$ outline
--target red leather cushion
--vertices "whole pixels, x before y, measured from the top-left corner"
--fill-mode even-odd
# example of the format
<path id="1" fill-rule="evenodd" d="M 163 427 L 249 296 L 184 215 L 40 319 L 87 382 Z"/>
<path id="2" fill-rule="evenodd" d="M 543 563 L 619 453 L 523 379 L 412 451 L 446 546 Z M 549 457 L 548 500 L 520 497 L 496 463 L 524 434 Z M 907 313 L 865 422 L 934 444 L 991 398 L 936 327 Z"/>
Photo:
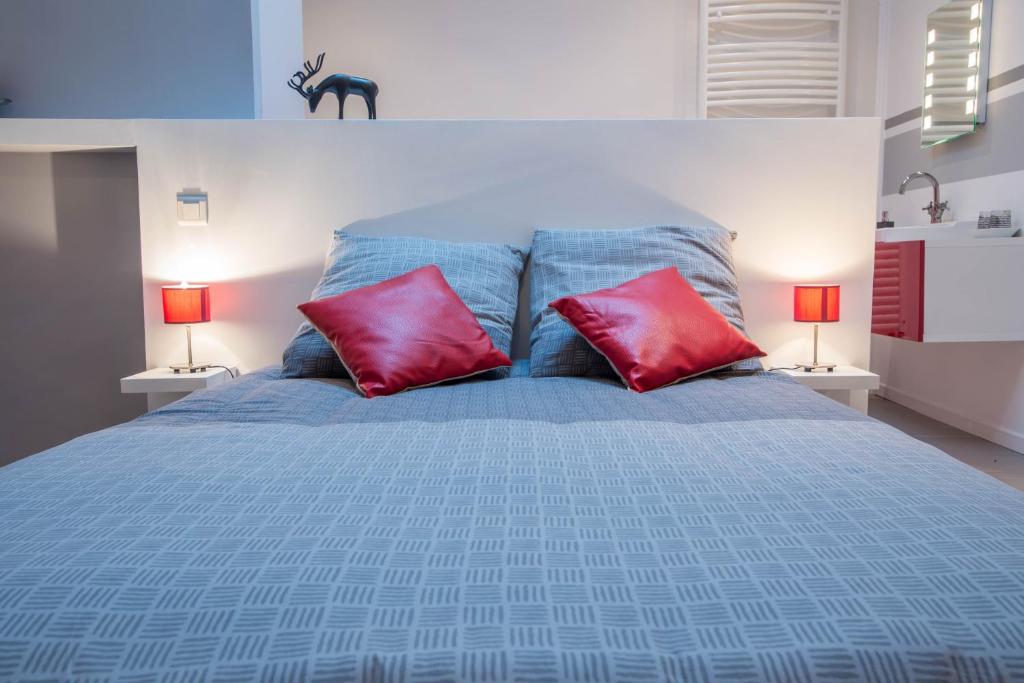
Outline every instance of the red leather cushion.
<path id="1" fill-rule="evenodd" d="M 363 394 L 368 397 L 384 396 L 412 388 L 469 376 L 499 367 L 512 365 L 509 358 L 494 347 L 487 333 L 478 323 L 474 315 L 449 285 L 437 266 L 429 265 L 381 283 L 302 304 L 297 307 L 329 342 Z"/>
<path id="2" fill-rule="evenodd" d="M 563 297 L 549 304 L 599 352 L 603 354 L 629 388 L 641 392 L 661 387 L 747 359 L 766 355 L 696 292 L 673 266 L 640 277 L 616 287 L 578 296 Z"/>

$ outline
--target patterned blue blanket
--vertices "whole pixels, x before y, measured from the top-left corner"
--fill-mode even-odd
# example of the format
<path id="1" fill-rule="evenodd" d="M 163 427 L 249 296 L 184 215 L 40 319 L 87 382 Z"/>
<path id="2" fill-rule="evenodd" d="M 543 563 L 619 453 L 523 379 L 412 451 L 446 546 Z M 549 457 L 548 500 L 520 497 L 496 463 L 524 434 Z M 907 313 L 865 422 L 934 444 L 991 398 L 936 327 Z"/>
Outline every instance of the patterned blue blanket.
<path id="1" fill-rule="evenodd" d="M 121 426 L 98 432 L 0 469 L 0 680 L 245 681 L 815 681 L 1024 681 L 1024 495 L 893 429 L 774 375 L 718 376 L 636 396 L 610 381 L 576 378 L 481 380 L 366 401 L 344 381 L 279 380 L 270 369 L 204 392 Z"/>

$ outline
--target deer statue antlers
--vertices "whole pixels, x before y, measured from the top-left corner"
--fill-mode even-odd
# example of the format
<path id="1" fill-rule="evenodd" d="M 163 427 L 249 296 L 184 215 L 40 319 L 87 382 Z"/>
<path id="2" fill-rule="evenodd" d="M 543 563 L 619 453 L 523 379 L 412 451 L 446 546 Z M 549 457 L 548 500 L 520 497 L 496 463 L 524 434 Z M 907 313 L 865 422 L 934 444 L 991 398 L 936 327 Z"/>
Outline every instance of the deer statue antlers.
<path id="1" fill-rule="evenodd" d="M 304 62 L 305 74 L 301 71 L 297 71 L 288 82 L 287 85 L 296 91 L 305 98 L 308 99 L 313 90 L 313 86 L 308 86 L 305 91 L 302 87 L 310 78 L 318 73 L 322 67 L 325 56 L 325 51 L 318 55 L 315 66 L 308 60 Z"/>

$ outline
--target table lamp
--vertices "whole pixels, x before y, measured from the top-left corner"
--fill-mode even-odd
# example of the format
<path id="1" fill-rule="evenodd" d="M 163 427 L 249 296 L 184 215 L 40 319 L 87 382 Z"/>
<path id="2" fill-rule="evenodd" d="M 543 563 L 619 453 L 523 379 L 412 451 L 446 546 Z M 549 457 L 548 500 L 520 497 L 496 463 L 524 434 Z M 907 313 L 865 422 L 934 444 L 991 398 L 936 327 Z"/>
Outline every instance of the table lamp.
<path id="1" fill-rule="evenodd" d="M 814 322 L 813 343 L 813 359 L 811 363 L 797 363 L 796 367 L 808 372 L 820 369 L 824 369 L 831 373 L 837 365 L 833 363 L 818 363 L 818 345 L 819 323 L 839 322 L 839 301 L 840 289 L 839 285 L 831 284 L 823 285 L 815 284 L 813 285 L 795 285 L 794 290 L 794 322 Z"/>
<path id="2" fill-rule="evenodd" d="M 211 321 L 209 285 L 197 285 L 183 282 L 178 285 L 162 286 L 162 296 L 164 319 L 165 324 L 185 324 L 187 343 L 187 363 L 171 365 L 171 369 L 176 373 L 187 371 L 188 373 L 204 372 L 211 366 L 207 363 L 194 364 L 192 353 L 191 324 Z"/>

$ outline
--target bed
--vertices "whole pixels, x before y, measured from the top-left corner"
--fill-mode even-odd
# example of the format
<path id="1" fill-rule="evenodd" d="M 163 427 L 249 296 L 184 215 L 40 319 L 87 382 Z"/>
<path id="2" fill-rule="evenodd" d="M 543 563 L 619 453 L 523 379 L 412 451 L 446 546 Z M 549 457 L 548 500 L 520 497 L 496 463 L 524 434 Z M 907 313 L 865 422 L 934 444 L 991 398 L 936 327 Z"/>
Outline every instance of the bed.
<path id="1" fill-rule="evenodd" d="M 85 436 L 0 470 L 0 678 L 4 680 L 263 681 L 1024 681 L 1024 495 L 928 446 L 773 373 L 717 374 L 638 396 L 607 379 L 528 378 L 520 361 L 509 379 L 443 385 L 380 399 L 363 400 L 345 380 L 280 379 L 275 367 L 199 393 L 123 425 Z"/>

